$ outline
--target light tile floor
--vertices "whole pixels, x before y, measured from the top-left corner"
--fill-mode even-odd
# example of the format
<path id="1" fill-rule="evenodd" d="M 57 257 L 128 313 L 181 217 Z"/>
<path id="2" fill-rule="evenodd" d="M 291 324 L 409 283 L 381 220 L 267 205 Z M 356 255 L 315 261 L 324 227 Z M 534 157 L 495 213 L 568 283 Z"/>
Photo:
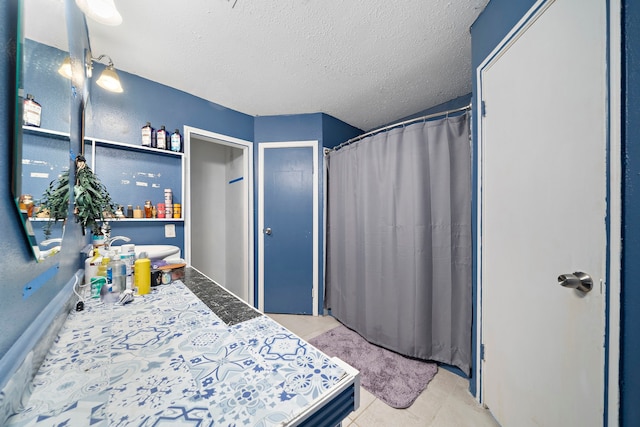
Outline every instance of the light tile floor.
<path id="1" fill-rule="evenodd" d="M 358 410 L 352 413 L 342 423 L 342 427 L 387 427 L 391 426 L 416 427 L 497 427 L 497 423 L 488 411 L 480 406 L 471 395 L 468 390 L 468 381 L 444 369 L 439 369 L 437 374 L 427 387 L 410 407 L 406 409 L 394 409 L 381 401 L 361 387 L 360 406 Z M 340 324 L 331 316 L 306 316 L 269 314 L 270 317 L 294 333 L 307 341 Z"/>

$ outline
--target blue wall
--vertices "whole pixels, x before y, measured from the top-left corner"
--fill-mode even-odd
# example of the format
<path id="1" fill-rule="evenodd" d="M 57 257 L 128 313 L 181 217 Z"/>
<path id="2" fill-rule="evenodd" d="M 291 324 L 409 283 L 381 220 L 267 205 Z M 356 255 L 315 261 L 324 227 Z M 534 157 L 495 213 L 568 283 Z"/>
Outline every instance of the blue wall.
<path id="1" fill-rule="evenodd" d="M 11 190 L 13 145 L 13 129 L 15 90 L 15 44 L 17 28 L 17 0 L 7 0 L 0 5 L 0 88 L 3 95 L 0 99 L 0 137 L 3 141 L 0 145 L 0 170 L 3 177 L 0 187 L 0 215 L 3 225 L 0 229 L 0 252 L 4 255 L 0 267 L 0 284 L 2 297 L 0 299 L 1 326 L 0 341 L 0 355 L 4 355 L 36 317 L 58 293 L 80 266 L 79 255 L 74 251 L 83 243 L 81 237 L 76 233 L 71 232 L 65 237 L 66 247 L 54 260 L 41 263 L 36 263 L 24 235 Z M 44 286 L 27 299 L 23 299 L 23 285 L 50 271 L 56 264 L 60 265 L 57 272 Z M 65 110 L 68 111 L 68 102 L 66 102 Z"/>
<path id="2" fill-rule="evenodd" d="M 621 332 L 622 341 L 621 356 L 621 417 L 622 425 L 637 425 L 640 419 L 640 364 L 638 360 L 640 353 L 640 289 L 638 278 L 640 274 L 640 220 L 640 143 L 640 68 L 640 2 L 633 0 L 625 0 L 623 4 L 623 126 L 623 227 L 622 288 L 621 303 L 622 307 Z"/>
<path id="3" fill-rule="evenodd" d="M 331 148 L 364 132 L 324 113 L 275 116 L 255 117 L 255 143 L 318 140 L 320 170 L 324 172 L 324 162 L 323 147 Z M 322 315 L 324 304 L 324 255 L 322 250 L 319 250 L 319 289 L 318 312 Z M 324 212 L 321 211 L 319 217 L 320 231 L 319 242 L 320 248 L 324 248 Z M 257 207 L 259 202 L 256 182 L 254 188 L 256 212 L 255 219 L 255 226 L 257 231 Z M 324 196 L 324 184 L 319 182 L 319 197 L 322 202 Z M 257 307 L 257 262 L 256 263 L 256 282 L 254 286 L 255 302 Z M 258 236 L 256 232 L 254 246 L 256 248 L 255 257 L 257 261 Z M 258 171 L 258 155 L 254 157 L 255 170 Z"/>
<path id="4" fill-rule="evenodd" d="M 169 131 L 187 125 L 251 141 L 319 140 L 320 144 L 334 145 L 362 132 L 322 113 L 304 115 L 256 118 L 221 106 L 183 92 L 118 70 L 125 92 L 121 94 L 110 93 L 97 86 L 94 79 L 91 83 L 91 95 L 86 111 L 86 136 L 138 146 L 140 142 L 140 129 L 149 120 L 156 129 L 164 124 Z M 4 219 L 0 237 L 0 247 L 6 255 L 0 265 L 3 293 L 0 303 L 2 330 L 0 337 L 0 356 L 4 355 L 35 318 L 59 292 L 76 270 L 83 267 L 83 258 L 78 251 L 89 241 L 75 225 L 67 226 L 62 253 L 40 264 L 34 261 L 25 237 L 10 188 L 13 129 L 15 51 L 12 46 L 17 29 L 17 0 L 11 0 L 0 5 L 0 40 L 3 53 L 0 57 L 0 84 L 5 95 L 0 104 L 0 113 L 4 118 L 0 130 L 5 140 L 3 147 L 4 155 L 0 155 L 0 167 L 6 178 L 6 184 L 0 191 L 0 214 Z M 30 42 L 30 52 L 48 50 L 52 55 L 49 63 L 39 66 L 40 74 L 29 72 L 27 92 L 34 94 L 43 107 L 43 128 L 69 132 L 69 100 L 72 95 L 70 84 L 57 74 L 57 68 L 65 53 Z M 112 235 L 127 235 L 138 244 L 155 243 L 175 244 L 183 249 L 184 229 L 182 222 L 176 223 L 177 238 L 164 239 L 164 222 L 124 222 L 112 221 Z M 24 285 L 49 271 L 52 267 L 58 272 L 27 300 L 23 300 L 22 293 Z M 114 166 L 130 160 L 131 150 L 113 151 L 109 160 Z M 97 165 L 95 170 L 103 181 L 111 181 L 112 177 Z M 169 175 L 174 176 L 173 193 L 180 193 L 179 177 L 173 171 Z M 94 75 L 98 76 L 104 67 L 95 63 Z M 117 191 L 110 190 L 117 203 L 119 198 Z M 110 186 L 118 187 L 117 181 Z"/>
<path id="5" fill-rule="evenodd" d="M 126 72 L 118 71 L 124 92 L 119 94 L 106 91 L 96 85 L 96 79 L 92 79 L 90 103 L 86 111 L 86 135 L 136 146 L 141 146 L 141 128 L 149 121 L 156 130 L 164 125 L 170 133 L 177 128 L 183 134 L 183 126 L 190 126 L 246 140 L 252 141 L 254 132 L 254 117 L 235 111 L 167 86 L 140 77 Z M 141 160 L 138 172 L 163 173 L 174 180 L 163 180 L 163 184 L 154 189 L 150 188 L 141 192 L 133 185 L 129 184 L 130 191 L 125 192 L 127 185 L 122 185 L 117 177 L 112 176 L 105 180 L 116 202 L 142 206 L 145 200 L 150 199 L 154 205 L 163 201 L 163 188 L 172 188 L 175 203 L 179 203 L 181 195 L 179 163 L 176 159 L 161 159 L 168 164 L 160 169 L 157 156 L 145 160 Z M 164 227 L 168 222 L 125 222 L 111 221 L 112 235 L 126 235 L 139 244 L 170 244 L 179 246 L 184 254 L 184 222 L 174 222 L 176 229 L 176 238 L 165 238 Z M 130 157 L 134 154 L 113 150 L 109 160 L 117 167 L 118 163 L 136 161 Z M 94 75 L 98 76 L 104 68 L 101 64 L 95 64 Z M 96 165 L 96 173 L 102 177 L 102 168 Z M 116 197 L 127 192 L 129 199 Z M 183 205 L 183 219 L 189 208 Z"/>

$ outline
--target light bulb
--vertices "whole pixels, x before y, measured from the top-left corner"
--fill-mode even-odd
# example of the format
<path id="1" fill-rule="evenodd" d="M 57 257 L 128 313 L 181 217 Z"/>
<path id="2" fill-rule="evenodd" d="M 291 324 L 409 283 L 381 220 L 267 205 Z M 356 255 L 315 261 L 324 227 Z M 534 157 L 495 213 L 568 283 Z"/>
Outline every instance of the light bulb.
<path id="1" fill-rule="evenodd" d="M 114 3 L 114 0 L 76 0 L 77 5 L 87 17 L 95 21 L 106 25 L 115 26 L 122 24 L 122 17 L 118 11 Z"/>
<path id="2" fill-rule="evenodd" d="M 96 82 L 99 86 L 109 91 L 119 93 L 124 92 L 122 87 L 118 76 L 114 68 L 110 66 L 105 69 L 102 73 L 99 78 Z"/>

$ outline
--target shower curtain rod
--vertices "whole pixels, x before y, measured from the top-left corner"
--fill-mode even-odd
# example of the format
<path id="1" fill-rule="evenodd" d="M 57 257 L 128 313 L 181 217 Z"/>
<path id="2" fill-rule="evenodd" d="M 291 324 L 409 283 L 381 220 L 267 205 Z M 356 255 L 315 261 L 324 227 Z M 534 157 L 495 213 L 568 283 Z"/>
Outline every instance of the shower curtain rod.
<path id="1" fill-rule="evenodd" d="M 471 103 L 466 106 L 459 108 L 431 114 L 411 119 L 372 130 L 363 134 L 348 140 L 333 148 L 330 150 L 337 150 L 343 147 L 351 144 L 371 135 L 384 131 L 397 127 L 402 126 L 416 122 L 422 121 L 441 116 L 447 116 L 454 113 L 460 112 L 471 109 Z"/>

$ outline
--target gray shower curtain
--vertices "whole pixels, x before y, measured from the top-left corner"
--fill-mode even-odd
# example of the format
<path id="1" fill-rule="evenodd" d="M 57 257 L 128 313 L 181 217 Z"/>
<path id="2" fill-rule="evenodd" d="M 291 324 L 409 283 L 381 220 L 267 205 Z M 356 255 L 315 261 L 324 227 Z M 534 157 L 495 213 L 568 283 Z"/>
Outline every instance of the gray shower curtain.
<path id="1" fill-rule="evenodd" d="M 410 357 L 437 361 L 456 366 L 469 375 L 471 359 L 471 155 L 469 139 L 469 112 L 459 116 L 413 124 L 374 135 L 328 154 L 327 249 L 326 294 L 328 307 L 336 318 L 371 342 Z"/>

